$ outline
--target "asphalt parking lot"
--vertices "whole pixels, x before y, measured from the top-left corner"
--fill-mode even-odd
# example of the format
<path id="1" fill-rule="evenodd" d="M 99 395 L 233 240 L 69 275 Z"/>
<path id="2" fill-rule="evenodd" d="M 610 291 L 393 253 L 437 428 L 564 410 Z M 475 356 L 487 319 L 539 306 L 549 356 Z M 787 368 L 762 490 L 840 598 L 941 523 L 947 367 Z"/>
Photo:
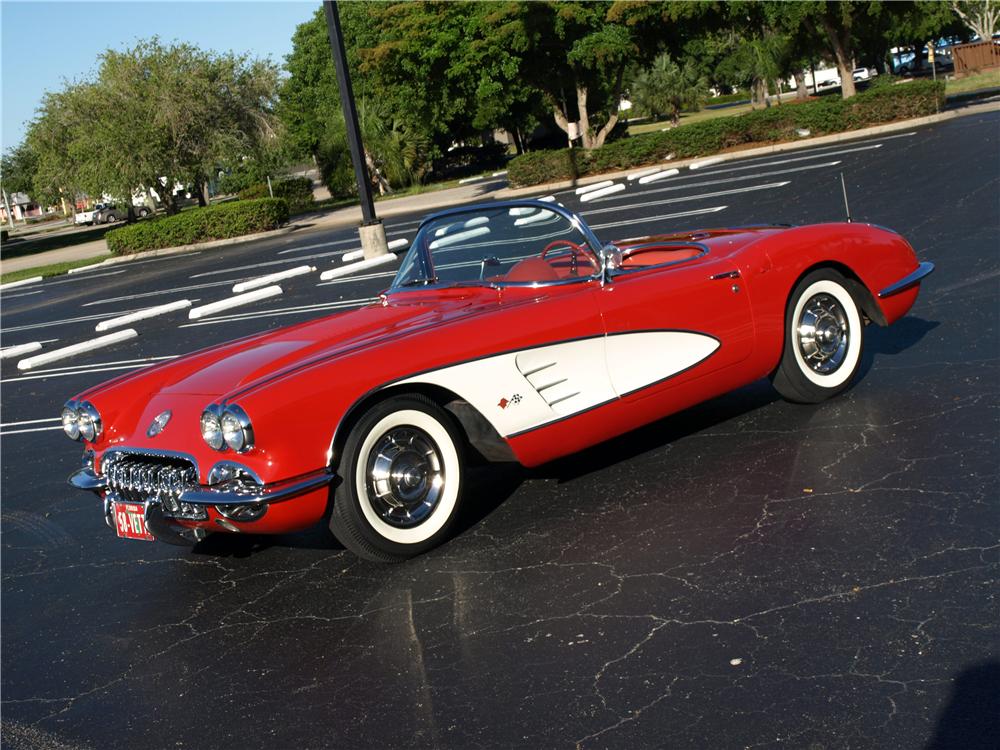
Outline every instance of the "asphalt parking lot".
<path id="1" fill-rule="evenodd" d="M 192 550 L 120 540 L 105 526 L 97 500 L 64 484 L 79 462 L 79 446 L 64 438 L 56 420 L 63 401 L 92 384 L 208 345 L 368 303 L 387 285 L 397 265 L 324 283 L 317 276 L 358 246 L 354 230 L 298 232 L 255 243 L 96 269 L 10 290 L 3 295 L 3 346 L 40 341 L 47 349 L 93 338 L 99 320 L 183 298 L 201 305 L 227 296 L 237 281 L 307 263 L 319 271 L 282 282 L 281 296 L 195 321 L 180 313 L 137 323 L 139 338 L 26 372 L 3 360 L 2 387 L 2 708 L 5 742 L 14 747 L 609 747 L 996 748 L 1000 730 L 1000 515 L 998 425 L 1000 233 L 1000 114 L 993 111 L 911 131 L 711 166 L 582 204 L 570 190 L 555 197 L 583 215 L 601 240 L 698 227 L 843 219 L 839 173 L 846 177 L 854 219 L 895 228 L 936 268 L 910 314 L 890 329 L 868 328 L 861 379 L 847 393 L 818 407 L 787 404 L 762 381 L 583 453 L 534 470 L 484 472 L 465 528 L 450 544 L 397 567 L 363 563 L 341 549 L 324 528 L 284 538 L 211 538 Z M 387 220 L 388 239 L 413 238 L 419 215 Z"/>

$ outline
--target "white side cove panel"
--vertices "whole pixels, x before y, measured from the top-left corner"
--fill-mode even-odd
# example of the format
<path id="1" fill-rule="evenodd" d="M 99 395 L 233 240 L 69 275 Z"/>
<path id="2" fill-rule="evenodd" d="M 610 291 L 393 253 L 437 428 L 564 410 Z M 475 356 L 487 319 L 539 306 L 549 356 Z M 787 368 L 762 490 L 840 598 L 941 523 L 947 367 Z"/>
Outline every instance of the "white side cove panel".
<path id="1" fill-rule="evenodd" d="M 502 436 L 510 436 L 582 412 L 690 368 L 711 355 L 720 345 L 713 337 L 700 334 L 674 331 L 653 331 L 609 336 L 600 336 L 497 355 L 417 375 L 400 382 L 434 384 L 456 393 L 478 410 Z"/>
<path id="2" fill-rule="evenodd" d="M 714 337 L 697 333 L 678 331 L 653 331 L 608 336 L 606 340 L 608 368 L 613 385 L 618 395 L 623 396 L 689 369 L 712 355 L 721 345 Z"/>

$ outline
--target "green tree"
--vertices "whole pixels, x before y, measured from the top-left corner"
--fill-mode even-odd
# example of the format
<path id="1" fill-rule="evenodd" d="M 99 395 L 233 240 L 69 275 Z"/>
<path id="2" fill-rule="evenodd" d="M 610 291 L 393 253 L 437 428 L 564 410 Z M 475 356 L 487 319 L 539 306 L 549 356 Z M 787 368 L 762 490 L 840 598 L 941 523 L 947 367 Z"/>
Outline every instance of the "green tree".
<path id="1" fill-rule="evenodd" d="M 954 13 L 958 15 L 966 26 L 982 39 L 987 41 L 1000 27 L 1000 5 L 994 0 L 950 0 L 949 4 Z"/>
<path id="2" fill-rule="evenodd" d="M 526 51 L 525 72 L 528 82 L 540 90 L 557 125 L 567 134 L 571 133 L 571 123 L 578 123 L 580 138 L 585 149 L 601 147 L 619 119 L 619 106 L 627 69 L 649 63 L 663 43 L 663 33 L 671 12 L 667 3 L 587 2 L 536 2 L 523 4 L 520 10 L 529 41 Z"/>
<path id="3" fill-rule="evenodd" d="M 640 112 L 654 116 L 667 116 L 676 124 L 679 120 L 680 112 L 684 109 L 697 109 L 708 96 L 708 86 L 707 79 L 691 61 L 686 61 L 682 67 L 671 59 L 668 53 L 663 53 L 655 59 L 650 67 L 642 70 L 633 78 L 628 90 L 633 103 Z"/>
<path id="4" fill-rule="evenodd" d="M 273 112 L 278 76 L 274 64 L 234 54 L 214 54 L 186 44 L 164 45 L 154 38 L 123 52 L 108 50 L 101 56 L 95 81 L 68 85 L 61 91 L 46 95 L 26 137 L 39 158 L 36 186 L 42 193 L 74 193 L 80 189 L 92 195 L 108 194 L 128 206 L 137 188 L 155 189 L 170 213 L 176 210 L 171 190 L 176 181 L 202 187 L 220 166 L 256 154 L 277 136 Z"/>

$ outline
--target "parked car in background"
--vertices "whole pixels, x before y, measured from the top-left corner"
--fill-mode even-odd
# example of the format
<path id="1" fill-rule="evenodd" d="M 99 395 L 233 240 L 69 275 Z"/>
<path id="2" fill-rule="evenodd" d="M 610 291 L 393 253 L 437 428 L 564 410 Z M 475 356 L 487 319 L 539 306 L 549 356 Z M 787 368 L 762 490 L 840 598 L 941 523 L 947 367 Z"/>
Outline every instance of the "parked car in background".
<path id="1" fill-rule="evenodd" d="M 89 225 L 94 223 L 94 217 L 95 213 L 105 208 L 106 204 L 102 203 L 98 203 L 90 210 L 77 213 L 74 218 L 74 223 L 78 225 L 86 224 Z"/>
<path id="2" fill-rule="evenodd" d="M 525 200 L 451 209 L 425 218 L 390 288 L 371 305 L 199 351 L 84 390 L 67 403 L 60 417 L 67 437 L 84 442 L 83 465 L 69 483 L 100 495 L 105 521 L 122 538 L 194 544 L 210 533 L 281 534 L 303 530 L 324 519 L 344 546 L 367 560 L 399 561 L 428 550 L 447 538 L 462 504 L 478 500 L 467 488 L 469 466 L 477 460 L 516 461 L 530 467 L 565 456 L 770 375 L 777 392 L 794 403 L 817 403 L 843 392 L 861 371 L 864 328 L 869 323 L 887 326 L 908 312 L 933 264 L 919 261 L 905 238 L 890 230 L 862 223 L 710 229 L 609 242 L 596 236 L 580 216 L 552 203 Z"/>
<path id="3" fill-rule="evenodd" d="M 868 81 L 878 75 L 877 70 L 873 68 L 860 67 L 854 69 L 852 75 L 854 82 Z"/>
<path id="4" fill-rule="evenodd" d="M 128 217 L 128 211 L 127 207 L 119 207 L 113 204 L 104 205 L 100 210 L 95 210 L 92 223 L 97 224 L 105 224 L 114 222 L 124 220 Z M 134 206 L 133 209 L 136 216 L 140 218 L 144 218 L 150 214 L 151 210 L 146 206 Z"/>

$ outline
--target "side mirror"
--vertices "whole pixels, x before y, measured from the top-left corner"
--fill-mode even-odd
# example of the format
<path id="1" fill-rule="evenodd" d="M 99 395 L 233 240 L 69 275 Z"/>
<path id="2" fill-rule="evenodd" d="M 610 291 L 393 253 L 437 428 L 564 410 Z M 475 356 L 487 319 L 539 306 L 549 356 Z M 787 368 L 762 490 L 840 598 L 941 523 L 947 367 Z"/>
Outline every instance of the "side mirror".
<path id="1" fill-rule="evenodd" d="M 601 281 L 602 285 L 609 282 L 613 274 L 622 267 L 623 260 L 621 250 L 613 244 L 606 244 L 601 251 L 602 275 Z"/>

